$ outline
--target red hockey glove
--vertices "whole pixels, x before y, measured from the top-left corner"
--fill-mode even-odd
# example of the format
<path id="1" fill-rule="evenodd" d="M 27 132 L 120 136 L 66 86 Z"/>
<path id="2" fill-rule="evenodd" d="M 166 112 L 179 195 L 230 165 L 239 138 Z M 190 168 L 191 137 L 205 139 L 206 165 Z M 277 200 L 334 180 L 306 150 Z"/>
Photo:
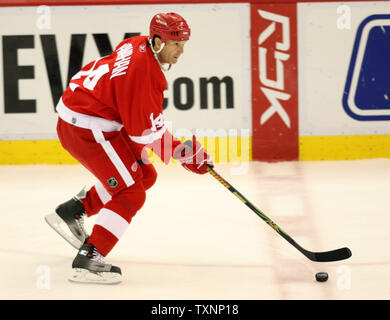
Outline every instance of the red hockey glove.
<path id="1" fill-rule="evenodd" d="M 174 151 L 173 158 L 181 162 L 182 166 L 188 170 L 198 174 L 203 174 L 207 173 L 206 165 L 213 166 L 213 162 L 210 155 L 206 152 L 201 144 L 197 141 L 194 135 L 192 141 L 188 140 L 180 144 L 176 147 Z"/>

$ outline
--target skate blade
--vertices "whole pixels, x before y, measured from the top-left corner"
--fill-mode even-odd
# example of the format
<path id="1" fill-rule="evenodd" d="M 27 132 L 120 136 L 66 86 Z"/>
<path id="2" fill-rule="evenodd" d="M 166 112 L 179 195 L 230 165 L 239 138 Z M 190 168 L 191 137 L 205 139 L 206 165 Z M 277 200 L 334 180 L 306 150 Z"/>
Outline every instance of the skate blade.
<path id="1" fill-rule="evenodd" d="M 109 272 L 92 272 L 86 269 L 77 268 L 73 268 L 68 280 L 72 282 L 82 283 L 97 284 L 117 284 L 121 282 L 122 278 L 121 274 L 117 273 Z"/>
<path id="2" fill-rule="evenodd" d="M 49 225 L 51 227 L 62 237 L 77 250 L 81 247 L 83 243 L 77 238 L 76 238 L 70 230 L 66 223 L 61 219 L 57 213 L 53 213 L 45 216 L 45 220 Z"/>

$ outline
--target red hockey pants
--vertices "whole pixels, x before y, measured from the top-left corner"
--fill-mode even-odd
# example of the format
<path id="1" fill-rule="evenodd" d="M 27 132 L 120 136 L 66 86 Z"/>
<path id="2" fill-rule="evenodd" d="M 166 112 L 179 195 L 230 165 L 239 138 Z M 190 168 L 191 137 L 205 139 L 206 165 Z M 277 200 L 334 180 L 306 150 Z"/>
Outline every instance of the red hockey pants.
<path id="1" fill-rule="evenodd" d="M 63 147 L 99 180 L 88 192 L 86 199 L 82 199 L 88 217 L 97 214 L 96 221 L 88 241 L 94 245 L 103 256 L 107 255 L 112 249 L 126 230 L 132 218 L 143 205 L 146 198 L 146 192 L 156 181 L 157 173 L 152 164 L 139 164 L 140 154 L 136 154 L 134 144 L 123 129 L 107 132 L 82 128 L 66 122 L 59 118 L 57 126 L 58 136 Z"/>

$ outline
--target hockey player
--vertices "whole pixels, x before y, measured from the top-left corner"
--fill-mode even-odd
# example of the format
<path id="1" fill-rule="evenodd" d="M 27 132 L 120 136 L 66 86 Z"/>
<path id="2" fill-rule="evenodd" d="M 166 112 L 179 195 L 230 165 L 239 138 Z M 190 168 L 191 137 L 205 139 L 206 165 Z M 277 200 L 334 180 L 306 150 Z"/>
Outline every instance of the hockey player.
<path id="1" fill-rule="evenodd" d="M 169 70 L 172 64 L 177 63 L 190 36 L 190 29 L 184 18 L 175 13 L 161 13 L 154 16 L 150 23 L 150 36 L 136 36 L 122 41 L 111 55 L 100 58 L 88 64 L 72 78 L 57 106 L 58 117 L 57 130 L 58 136 L 63 147 L 99 180 L 89 191 L 83 190 L 75 197 L 57 207 L 54 213 L 45 217 L 47 223 L 79 251 L 72 263 L 72 271 L 69 280 L 77 282 L 108 283 L 119 283 L 122 277 L 120 268 L 106 263 L 104 259 L 116 244 L 127 228 L 132 218 L 145 202 L 145 191 L 155 183 L 157 175 L 155 168 L 148 160 L 146 148 L 153 150 L 167 165 L 172 157 L 180 162 L 186 169 L 199 174 L 207 173 L 206 165 L 213 165 L 211 157 L 194 137 L 183 143 L 173 137 L 165 126 L 162 112 L 163 92 L 168 85 L 163 72 Z M 90 217 L 98 214 L 90 236 L 86 231 L 83 225 L 85 217 Z"/>

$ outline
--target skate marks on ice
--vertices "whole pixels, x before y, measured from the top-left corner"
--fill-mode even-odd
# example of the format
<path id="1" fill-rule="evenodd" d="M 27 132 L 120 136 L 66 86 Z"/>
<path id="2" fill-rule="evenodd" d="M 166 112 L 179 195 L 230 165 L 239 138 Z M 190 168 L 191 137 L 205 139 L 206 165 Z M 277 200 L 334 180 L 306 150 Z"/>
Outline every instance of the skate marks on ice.
<path id="1" fill-rule="evenodd" d="M 218 172 L 260 209 L 308 250 L 321 251 L 344 246 L 349 246 L 354 254 L 350 259 L 335 263 L 314 263 L 305 258 L 211 177 L 194 175 L 175 165 L 157 167 L 159 175 L 156 185 L 148 191 L 146 204 L 134 218 L 127 231 L 106 260 L 122 268 L 123 280 L 119 285 L 106 286 L 104 290 L 91 290 L 90 285 L 69 283 L 67 279 L 76 250 L 49 228 L 43 219 L 58 204 L 72 197 L 83 185 L 92 186 L 95 178 L 79 166 L 0 166 L 0 185 L 2 221 L 0 260 L 8 262 L 0 266 L 0 299 L 112 299 L 389 299 L 390 263 L 389 240 L 386 228 L 390 221 L 390 215 L 387 196 L 390 185 L 390 159 L 323 162 L 250 163 L 248 174 L 234 175 L 227 164 L 217 165 Z M 324 283 L 315 282 L 314 274 L 322 270 L 329 274 L 329 280 Z M 87 228 L 91 228 L 94 220 L 87 220 Z"/>

